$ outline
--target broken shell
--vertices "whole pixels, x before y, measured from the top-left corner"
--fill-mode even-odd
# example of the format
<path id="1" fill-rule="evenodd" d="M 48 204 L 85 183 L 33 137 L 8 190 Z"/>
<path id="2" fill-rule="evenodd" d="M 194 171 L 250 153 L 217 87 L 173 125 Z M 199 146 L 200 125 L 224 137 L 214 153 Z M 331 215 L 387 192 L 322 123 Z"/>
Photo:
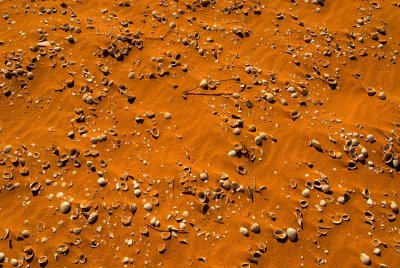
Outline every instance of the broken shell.
<path id="1" fill-rule="evenodd" d="M 123 215 L 121 218 L 121 221 L 124 226 L 129 226 L 131 223 L 131 218 L 132 217 L 128 216 Z"/>
<path id="2" fill-rule="evenodd" d="M 209 205 L 205 203 L 204 202 L 201 206 L 200 210 L 202 213 L 203 214 L 207 213 L 208 209 L 209 209 Z"/>
<path id="3" fill-rule="evenodd" d="M 24 258 L 28 263 L 31 262 L 34 256 L 34 252 L 33 251 L 31 247 L 30 246 L 31 250 L 27 251 L 28 252 L 24 252 Z M 25 249 L 23 250 L 25 251 Z"/>
<path id="4" fill-rule="evenodd" d="M 341 224 L 343 219 L 341 218 L 343 217 L 337 214 L 335 215 L 337 216 L 332 216 L 332 220 L 333 224 L 337 225 Z"/>
<path id="5" fill-rule="evenodd" d="M 158 206 L 159 205 L 159 201 L 156 197 L 152 196 L 154 197 L 151 197 L 150 201 L 153 206 Z"/>
<path id="6" fill-rule="evenodd" d="M 169 232 L 163 232 L 161 233 L 161 237 L 163 240 L 167 240 L 170 239 L 171 235 L 171 233 Z"/>
<path id="7" fill-rule="evenodd" d="M 297 241 L 297 236 L 298 238 L 297 231 L 297 230 L 293 228 L 287 228 L 286 233 L 287 233 L 287 237 L 288 237 L 290 241 L 294 242 Z"/>
<path id="8" fill-rule="evenodd" d="M 139 230 L 140 233 L 145 236 L 148 236 L 149 234 L 147 227 L 141 227 Z"/>
<path id="9" fill-rule="evenodd" d="M 369 199 L 371 196 L 369 191 L 367 188 L 363 190 L 362 193 L 363 197 L 367 199 Z"/>
<path id="10" fill-rule="evenodd" d="M 128 189 L 128 184 L 124 181 L 119 181 L 121 182 L 117 182 L 116 187 L 117 190 L 122 189 L 120 190 L 127 191 Z"/>
<path id="11" fill-rule="evenodd" d="M 384 244 L 378 239 L 373 239 L 372 241 L 372 245 L 376 247 L 381 246 L 379 245 Z"/>
<path id="12" fill-rule="evenodd" d="M 207 196 L 205 192 L 203 191 L 201 191 L 197 193 L 197 196 L 200 202 L 205 203 L 207 202 Z"/>
<path id="13" fill-rule="evenodd" d="M 342 220 L 347 221 L 349 221 L 350 220 L 350 216 L 347 214 L 343 214 L 342 216 Z"/>
<path id="14" fill-rule="evenodd" d="M 281 242 L 285 241 L 287 238 L 287 234 L 284 230 L 280 229 L 276 229 L 275 231 L 274 229 L 274 235 L 275 239 Z"/>
<path id="15" fill-rule="evenodd" d="M 159 253 L 161 253 L 161 254 L 165 252 L 166 250 L 166 244 L 164 243 L 160 244 L 159 243 L 157 248 Z"/>
<path id="16" fill-rule="evenodd" d="M 86 263 L 87 259 L 86 255 L 82 254 L 79 256 L 79 263 L 84 264 Z"/>
<path id="17" fill-rule="evenodd" d="M 149 131 L 150 133 L 153 137 L 154 138 L 156 139 L 159 138 L 160 134 L 159 130 L 157 128 L 153 128 Z"/>
<path id="18" fill-rule="evenodd" d="M 259 243 L 257 247 L 259 251 L 262 251 L 260 252 L 265 253 L 267 248 L 266 244 L 261 242 L 262 243 Z"/>
<path id="19" fill-rule="evenodd" d="M 80 209 L 81 207 L 82 211 L 88 211 L 90 210 L 92 206 L 92 202 L 90 201 L 83 200 L 80 204 Z"/>

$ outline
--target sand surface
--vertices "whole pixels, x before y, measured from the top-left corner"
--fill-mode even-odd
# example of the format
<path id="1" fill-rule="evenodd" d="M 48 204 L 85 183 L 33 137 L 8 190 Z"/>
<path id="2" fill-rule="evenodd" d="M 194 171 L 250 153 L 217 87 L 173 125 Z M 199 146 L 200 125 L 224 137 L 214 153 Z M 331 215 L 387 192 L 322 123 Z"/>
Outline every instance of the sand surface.
<path id="1" fill-rule="evenodd" d="M 400 267 L 399 199 L 400 103 L 400 69 L 397 60 L 400 41 L 400 5 L 397 1 L 325 0 L 240 1 L 226 0 L 124 1 L 120 0 L 28 1 L 0 0 L 0 74 L 0 267 L 77 267 L 365 267 Z"/>

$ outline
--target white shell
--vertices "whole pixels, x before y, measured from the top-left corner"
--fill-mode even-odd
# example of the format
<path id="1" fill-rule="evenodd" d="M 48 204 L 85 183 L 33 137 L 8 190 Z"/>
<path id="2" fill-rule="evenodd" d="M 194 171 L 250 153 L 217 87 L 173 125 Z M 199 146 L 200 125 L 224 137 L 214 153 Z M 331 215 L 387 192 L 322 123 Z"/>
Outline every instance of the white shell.
<path id="1" fill-rule="evenodd" d="M 97 212 L 92 212 L 89 214 L 88 221 L 91 225 L 92 224 L 96 222 L 98 218 L 98 216 Z"/>
<path id="2" fill-rule="evenodd" d="M 131 203 L 130 208 L 130 209 L 133 214 L 136 213 L 137 209 L 137 204 L 135 203 Z"/>
<path id="3" fill-rule="evenodd" d="M 151 203 L 147 203 L 144 205 L 144 209 L 149 212 L 152 211 L 153 205 Z"/>
<path id="4" fill-rule="evenodd" d="M 71 204 L 69 202 L 66 201 L 62 203 L 61 202 L 60 209 L 63 214 L 65 214 L 69 212 L 71 208 Z"/>
<path id="5" fill-rule="evenodd" d="M 371 260 L 369 256 L 364 253 L 361 253 L 360 255 L 360 259 L 362 263 L 366 265 L 370 265 L 371 264 Z"/>
<path id="6" fill-rule="evenodd" d="M 259 224 L 257 223 L 253 223 L 253 224 L 250 229 L 253 233 L 258 233 L 256 234 L 260 233 L 261 229 Z"/>
<path id="7" fill-rule="evenodd" d="M 240 227 L 239 231 L 242 235 L 247 236 L 249 235 L 247 228 L 243 227 Z"/>
<path id="8" fill-rule="evenodd" d="M 310 190 L 307 188 L 303 190 L 302 195 L 303 197 L 308 198 L 310 197 Z"/>
<path id="9" fill-rule="evenodd" d="M 390 206 L 393 212 L 396 213 L 399 211 L 398 206 L 396 202 L 392 201 Z"/>
<path id="10" fill-rule="evenodd" d="M 295 242 L 297 239 L 297 230 L 293 228 L 287 228 L 286 232 L 288 237 L 290 241 Z"/>

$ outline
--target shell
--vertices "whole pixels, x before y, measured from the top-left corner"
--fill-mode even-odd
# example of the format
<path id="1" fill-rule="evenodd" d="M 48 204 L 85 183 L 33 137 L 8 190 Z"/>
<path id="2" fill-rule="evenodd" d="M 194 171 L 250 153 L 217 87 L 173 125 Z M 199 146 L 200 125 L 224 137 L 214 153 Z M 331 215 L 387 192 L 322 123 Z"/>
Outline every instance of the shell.
<path id="1" fill-rule="evenodd" d="M 297 230 L 293 228 L 287 228 L 286 233 L 287 233 L 287 237 L 288 237 L 290 241 L 294 242 L 297 241 L 298 237 Z"/>
<path id="2" fill-rule="evenodd" d="M 322 146 L 319 141 L 318 141 L 314 139 L 312 139 L 309 144 L 309 146 L 313 147 L 318 150 L 322 150 Z"/>
<path id="3" fill-rule="evenodd" d="M 149 234 L 147 227 L 141 227 L 139 230 L 142 235 L 146 236 L 150 235 Z"/>
<path id="4" fill-rule="evenodd" d="M 387 213 L 386 216 L 388 218 L 389 222 L 391 222 L 395 220 L 396 218 L 395 214 L 393 213 Z"/>
<path id="5" fill-rule="evenodd" d="M 90 224 L 94 224 L 97 220 L 98 219 L 98 215 L 97 212 L 91 212 L 88 217 L 88 221 Z"/>
<path id="6" fill-rule="evenodd" d="M 371 260 L 369 256 L 364 253 L 361 253 L 360 256 L 360 261 L 365 265 L 369 265 L 371 264 Z"/>
<path id="7" fill-rule="evenodd" d="M 80 207 L 82 210 L 83 211 L 88 211 L 90 210 L 92 206 L 92 202 L 91 201 L 83 200 L 84 201 L 80 202 Z"/>
<path id="8" fill-rule="evenodd" d="M 157 248 L 159 253 L 163 254 L 164 252 L 165 254 L 166 248 L 166 244 L 164 243 L 160 244 L 159 243 Z"/>
<path id="9" fill-rule="evenodd" d="M 234 192 L 239 191 L 240 187 L 240 184 L 239 183 L 234 181 L 235 182 L 232 182 L 231 186 Z"/>
<path id="10" fill-rule="evenodd" d="M 3 178 L 6 179 L 10 180 L 13 179 L 13 174 L 10 172 L 4 172 L 3 174 Z"/>
<path id="11" fill-rule="evenodd" d="M 287 238 L 287 234 L 284 230 L 280 229 L 276 229 L 275 231 L 274 229 L 274 235 L 275 239 L 281 242 L 285 241 Z"/>
<path id="12" fill-rule="evenodd" d="M 200 202 L 203 203 L 207 203 L 208 199 L 207 201 L 207 196 L 205 192 L 203 191 L 201 191 L 197 193 L 197 196 Z"/>
<path id="13" fill-rule="evenodd" d="M 362 193 L 363 197 L 367 199 L 369 199 L 371 196 L 369 191 L 367 188 L 363 190 Z"/>
<path id="14" fill-rule="evenodd" d="M 257 247 L 260 252 L 265 253 L 267 249 L 267 247 L 265 243 L 260 242 Z"/>
<path id="15" fill-rule="evenodd" d="M 35 181 L 36 182 L 32 182 L 30 185 L 30 188 L 33 193 L 38 193 L 41 187 L 41 184 L 39 182 Z"/>
<path id="16" fill-rule="evenodd" d="M 247 174 L 245 173 L 247 172 L 244 166 L 242 165 L 238 165 L 237 168 L 237 172 L 241 175 Z"/>
<path id="17" fill-rule="evenodd" d="M 22 176 L 26 176 L 29 175 L 29 168 L 25 167 L 24 167 L 20 169 L 20 173 Z"/>
<path id="18" fill-rule="evenodd" d="M 69 202 L 65 201 L 66 202 L 61 203 L 60 207 L 61 213 L 66 214 L 71 210 L 71 204 Z"/>
<path id="19" fill-rule="evenodd" d="M 57 252 L 61 254 L 66 255 L 68 253 L 69 249 L 69 247 L 65 244 L 61 244 L 57 246 Z"/>
<path id="20" fill-rule="evenodd" d="M 160 135 L 160 133 L 158 129 L 157 128 L 153 128 L 149 131 L 153 138 L 158 139 Z"/>
<path id="21" fill-rule="evenodd" d="M 131 218 L 132 217 L 128 216 L 123 215 L 121 218 L 121 221 L 124 226 L 129 226 L 131 223 Z"/>
<path id="22" fill-rule="evenodd" d="M 336 225 L 337 225 L 341 224 L 343 219 L 342 218 L 340 215 L 336 214 L 336 216 L 332 216 L 332 222 Z"/>
<path id="23" fill-rule="evenodd" d="M 48 263 L 48 259 L 47 256 L 40 256 L 38 259 L 38 264 L 39 262 L 40 266 L 43 266 L 47 264 Z"/>
<path id="24" fill-rule="evenodd" d="M 375 220 L 374 215 L 369 211 L 365 211 L 364 213 L 364 217 L 368 220 L 373 221 Z"/>
<path id="25" fill-rule="evenodd" d="M 384 155 L 383 161 L 387 164 L 390 164 L 392 161 L 394 156 L 392 152 L 386 152 Z"/>
<path id="26" fill-rule="evenodd" d="M 244 236 L 249 236 L 249 232 L 248 232 L 247 228 L 243 227 L 240 227 L 239 232 Z"/>
<path id="27" fill-rule="evenodd" d="M 137 210 L 137 204 L 135 203 L 131 203 L 130 206 L 130 211 L 133 213 L 131 214 L 135 214 Z"/>
<path id="28" fill-rule="evenodd" d="M 297 187 L 297 181 L 294 179 L 293 178 L 290 184 L 290 185 L 292 189 L 296 189 Z"/>
<path id="29" fill-rule="evenodd" d="M 350 170 L 354 170 L 357 169 L 357 162 L 353 161 L 349 161 L 347 164 L 347 168 Z"/>
<path id="30" fill-rule="evenodd" d="M 296 110 L 294 112 L 293 110 L 290 114 L 290 118 L 294 121 L 300 117 L 300 112 Z"/>
<path id="31" fill-rule="evenodd" d="M 306 200 L 302 200 L 300 201 L 300 205 L 303 209 L 304 208 L 308 207 L 308 202 Z"/>
<path id="32" fill-rule="evenodd" d="M 250 228 L 250 229 L 252 232 L 257 234 L 261 232 L 261 229 L 259 224 L 257 223 L 253 223 L 253 224 Z"/>
<path id="33" fill-rule="evenodd" d="M 208 213 L 207 212 L 209 208 L 209 205 L 205 203 L 204 202 L 201 206 L 200 211 L 201 209 L 202 214 Z"/>
<path id="34" fill-rule="evenodd" d="M 161 233 L 161 237 L 163 240 L 167 240 L 170 239 L 171 235 L 171 233 L 169 232 L 163 232 Z"/>
<path id="35" fill-rule="evenodd" d="M 398 206 L 396 202 L 392 201 L 390 206 L 392 210 L 394 213 L 398 213 L 399 211 L 399 210 Z"/>

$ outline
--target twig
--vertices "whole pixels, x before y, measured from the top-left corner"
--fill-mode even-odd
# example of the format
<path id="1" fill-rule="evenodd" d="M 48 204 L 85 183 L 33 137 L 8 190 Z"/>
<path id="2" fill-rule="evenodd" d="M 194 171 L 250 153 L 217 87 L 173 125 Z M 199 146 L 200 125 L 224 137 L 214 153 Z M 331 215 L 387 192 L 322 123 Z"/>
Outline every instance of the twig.
<path id="1" fill-rule="evenodd" d="M 159 232 L 171 232 L 172 230 L 163 230 L 157 228 L 149 224 L 146 225 L 153 229 Z M 178 233 L 190 233 L 187 231 L 173 230 L 173 231 L 177 232 Z"/>
<path id="2" fill-rule="evenodd" d="M 228 78 L 226 79 L 218 80 L 214 80 L 212 81 L 218 82 L 222 82 L 235 80 L 237 83 L 243 84 L 245 84 L 239 81 L 236 81 L 238 79 L 234 78 Z M 185 94 L 189 92 L 197 89 L 201 87 L 200 86 L 196 86 L 196 87 L 189 89 L 181 93 L 184 94 Z M 210 93 L 209 95 L 211 95 Z"/>
<path id="3" fill-rule="evenodd" d="M 184 95 L 200 95 L 205 96 L 209 95 L 216 96 L 227 95 L 232 94 L 234 93 L 206 93 L 194 92 L 192 93 L 187 93 L 187 94 L 185 93 Z"/>

